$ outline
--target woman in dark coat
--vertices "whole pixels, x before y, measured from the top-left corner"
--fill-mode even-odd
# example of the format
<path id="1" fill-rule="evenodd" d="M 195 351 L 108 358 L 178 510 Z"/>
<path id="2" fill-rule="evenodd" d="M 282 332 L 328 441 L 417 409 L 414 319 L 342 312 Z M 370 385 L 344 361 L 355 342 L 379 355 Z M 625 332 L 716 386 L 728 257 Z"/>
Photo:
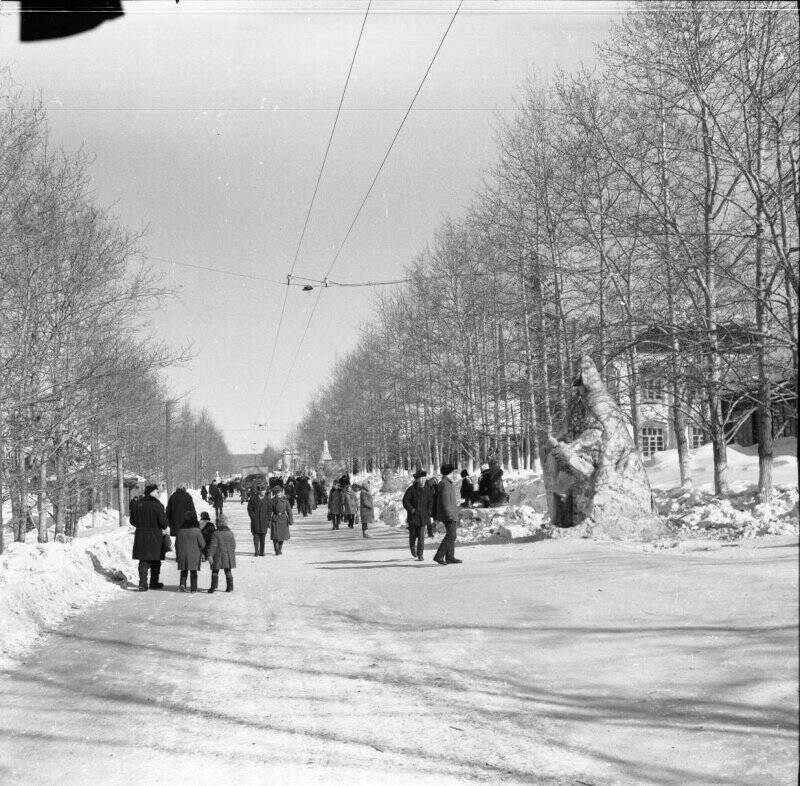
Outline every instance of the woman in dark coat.
<path id="1" fill-rule="evenodd" d="M 254 551 L 254 556 L 264 556 L 265 542 L 269 529 L 271 510 L 271 500 L 265 497 L 265 491 L 263 487 L 259 487 L 248 503 L 247 511 L 250 517 L 251 529 L 251 533 L 253 537 Z"/>
<path id="2" fill-rule="evenodd" d="M 347 522 L 348 528 L 354 528 L 355 518 L 359 510 L 359 503 L 358 496 L 355 490 L 349 484 L 342 486 L 343 508 L 343 517 Z"/>
<path id="3" fill-rule="evenodd" d="M 176 537 L 183 524 L 185 513 L 190 511 L 196 513 L 195 506 L 191 496 L 186 490 L 185 486 L 182 485 L 177 487 L 173 493 L 169 498 L 166 508 L 166 513 L 170 526 L 170 536 Z"/>
<path id="4" fill-rule="evenodd" d="M 291 508 L 294 507 L 297 494 L 296 482 L 294 478 L 290 476 L 287 479 L 285 485 L 285 497 Z"/>
<path id="5" fill-rule="evenodd" d="M 298 514 L 299 512 L 306 518 L 311 512 L 311 501 L 312 489 L 308 480 L 305 476 L 301 476 L 297 481 L 296 485 Z"/>
<path id="6" fill-rule="evenodd" d="M 226 579 L 226 592 L 232 592 L 234 588 L 232 570 L 236 565 L 235 553 L 236 547 L 235 538 L 227 523 L 227 518 L 223 515 L 220 519 L 216 530 L 212 533 L 210 542 L 208 546 L 208 558 L 211 571 L 211 585 L 208 591 L 209 595 L 218 589 L 219 573 L 220 568 L 224 571 Z"/>
<path id="7" fill-rule="evenodd" d="M 292 509 L 281 488 L 277 486 L 273 491 L 274 496 L 271 502 L 270 533 L 276 555 L 281 555 L 284 541 L 290 539 L 290 527 L 293 523 Z"/>
<path id="8" fill-rule="evenodd" d="M 343 499 L 341 490 L 337 481 L 335 481 L 332 486 L 328 499 L 328 509 L 333 530 L 338 530 L 342 518 L 343 510 Z"/>
<path id="9" fill-rule="evenodd" d="M 191 575 L 191 592 L 196 592 L 198 579 L 197 575 L 206 545 L 200 530 L 196 514 L 190 511 L 185 514 L 184 523 L 178 533 L 175 544 L 177 568 L 180 572 L 179 588 L 182 593 L 186 591 L 187 574 Z"/>
<path id="10" fill-rule="evenodd" d="M 158 490 L 157 484 L 148 484 L 145 488 L 145 493 L 130 510 L 130 524 L 136 528 L 133 545 L 132 559 L 138 560 L 139 591 L 148 591 L 148 570 L 150 573 L 149 589 L 162 589 L 164 584 L 159 581 L 164 542 L 164 531 L 169 525 L 164 506 L 154 495 Z"/>

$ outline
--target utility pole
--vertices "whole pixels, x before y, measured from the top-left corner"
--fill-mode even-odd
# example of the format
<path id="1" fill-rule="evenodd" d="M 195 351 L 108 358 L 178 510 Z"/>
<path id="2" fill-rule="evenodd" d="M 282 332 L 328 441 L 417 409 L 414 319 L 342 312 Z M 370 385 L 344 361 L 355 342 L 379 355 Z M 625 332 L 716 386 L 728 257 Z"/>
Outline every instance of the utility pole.
<path id="1" fill-rule="evenodd" d="M 165 477 L 166 491 L 168 496 L 172 494 L 170 456 L 171 422 L 171 401 L 165 401 Z"/>
<path id="2" fill-rule="evenodd" d="M 195 421 L 194 428 L 194 488 L 197 489 L 198 487 L 198 454 L 197 431 L 197 424 Z"/>
<path id="3" fill-rule="evenodd" d="M 123 467 L 122 453 L 118 444 L 116 454 L 116 468 L 119 518 L 118 521 L 119 526 L 124 526 L 126 513 L 125 506 Z"/>

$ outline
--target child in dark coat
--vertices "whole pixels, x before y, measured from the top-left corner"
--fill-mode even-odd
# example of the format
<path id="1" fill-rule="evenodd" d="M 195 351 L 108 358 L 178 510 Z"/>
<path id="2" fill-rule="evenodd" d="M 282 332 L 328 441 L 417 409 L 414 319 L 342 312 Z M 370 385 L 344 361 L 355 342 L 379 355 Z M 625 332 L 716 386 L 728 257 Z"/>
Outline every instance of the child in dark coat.
<path id="1" fill-rule="evenodd" d="M 200 524 L 202 527 L 201 533 L 205 542 L 204 557 L 208 559 L 208 551 L 210 544 L 212 535 L 215 530 L 215 526 L 207 512 L 200 513 Z"/>
<path id="2" fill-rule="evenodd" d="M 232 592 L 234 587 L 232 573 L 232 569 L 236 567 L 235 552 L 236 547 L 235 538 L 227 523 L 226 517 L 222 515 L 216 529 L 212 534 L 208 549 L 208 558 L 212 573 L 211 580 L 211 585 L 208 591 L 209 595 L 218 589 L 219 573 L 220 569 L 224 570 L 226 581 L 226 592 Z"/>
<path id="3" fill-rule="evenodd" d="M 177 533 L 175 546 L 177 566 L 180 572 L 180 583 L 179 588 L 181 592 L 186 592 L 187 575 L 191 575 L 191 593 L 197 592 L 198 573 L 206 544 L 199 528 L 199 524 L 196 513 L 188 510 L 184 515 L 184 520 L 181 528 Z"/>

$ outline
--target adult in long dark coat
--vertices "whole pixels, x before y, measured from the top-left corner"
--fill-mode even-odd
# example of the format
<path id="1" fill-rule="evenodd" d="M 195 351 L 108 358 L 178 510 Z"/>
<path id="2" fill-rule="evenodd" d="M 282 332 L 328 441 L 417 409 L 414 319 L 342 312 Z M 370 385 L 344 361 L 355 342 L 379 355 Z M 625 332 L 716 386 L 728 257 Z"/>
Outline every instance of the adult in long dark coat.
<path id="1" fill-rule="evenodd" d="M 457 469 L 452 465 L 444 463 L 441 467 L 442 479 L 437 487 L 436 500 L 436 519 L 443 522 L 445 526 L 445 535 L 434 557 L 434 561 L 441 565 L 462 563 L 454 554 L 456 531 L 459 519 L 457 475 Z"/>
<path id="2" fill-rule="evenodd" d="M 323 504 L 323 492 L 322 487 L 318 479 L 314 479 L 312 482 L 313 496 L 313 507 L 315 508 L 322 504 Z"/>
<path id="3" fill-rule="evenodd" d="M 409 532 L 409 544 L 412 556 L 422 562 L 424 550 L 425 533 L 430 524 L 433 507 L 433 489 L 426 484 L 425 478 L 427 473 L 423 470 L 419 470 L 414 473 L 414 482 L 406 491 L 402 499 L 402 503 L 407 515 L 407 524 Z"/>
<path id="4" fill-rule="evenodd" d="M 196 514 L 191 511 L 187 511 L 183 524 L 177 535 L 175 546 L 177 567 L 180 572 L 179 590 L 186 592 L 187 575 L 191 575 L 191 592 L 196 592 L 198 579 L 197 575 L 204 553 L 206 544 L 201 532 Z"/>
<path id="5" fill-rule="evenodd" d="M 218 485 L 214 482 L 212 482 L 209 489 L 209 495 L 210 501 L 214 508 L 215 512 L 215 517 L 218 521 L 222 514 L 224 501 L 223 495 Z"/>
<path id="6" fill-rule="evenodd" d="M 298 512 L 307 517 L 311 512 L 311 501 L 312 489 L 308 479 L 302 475 L 296 482 Z"/>
<path id="7" fill-rule="evenodd" d="M 263 487 L 259 487 L 248 503 L 247 511 L 250 518 L 251 527 L 251 533 L 253 537 L 254 551 L 254 556 L 264 556 L 266 536 L 269 530 L 271 511 L 270 499 L 265 497 L 265 491 Z"/>
<path id="8" fill-rule="evenodd" d="M 130 522 L 136 529 L 134 537 L 132 558 L 138 560 L 139 590 L 145 592 L 148 588 L 148 570 L 150 573 L 150 581 L 149 588 L 160 589 L 164 586 L 159 580 L 165 531 L 169 524 L 163 504 L 155 497 L 159 487 L 155 484 L 148 484 L 145 488 L 145 494 L 130 511 Z"/>
<path id="9" fill-rule="evenodd" d="M 208 498 L 208 491 L 205 485 L 203 485 L 200 491 L 201 497 L 204 502 L 207 502 Z"/>
<path id="10" fill-rule="evenodd" d="M 196 509 L 192 498 L 186 490 L 185 486 L 180 484 L 169 498 L 166 508 L 166 513 L 170 526 L 170 536 L 176 537 L 183 524 L 186 511 L 196 514 Z"/>
<path id="11" fill-rule="evenodd" d="M 333 530 L 338 530 L 341 522 L 343 511 L 343 496 L 337 480 L 332 485 L 328 498 L 328 510 Z"/>
<path id="12" fill-rule="evenodd" d="M 220 568 L 224 571 L 226 579 L 226 592 L 232 592 L 234 588 L 232 570 L 236 565 L 235 551 L 236 547 L 235 537 L 227 523 L 227 519 L 223 514 L 216 529 L 212 534 L 207 550 L 209 563 L 211 570 L 211 585 L 207 593 L 213 593 L 218 589 L 219 572 Z"/>
<path id="13" fill-rule="evenodd" d="M 297 490 L 295 478 L 291 476 L 287 478 L 284 488 L 285 497 L 291 508 L 294 507 L 297 495 Z"/>
<path id="14" fill-rule="evenodd" d="M 293 518 L 292 509 L 288 502 L 281 487 L 276 487 L 273 491 L 273 497 L 271 501 L 270 534 L 276 555 L 281 555 L 284 541 L 290 539 L 290 527 L 293 523 Z"/>

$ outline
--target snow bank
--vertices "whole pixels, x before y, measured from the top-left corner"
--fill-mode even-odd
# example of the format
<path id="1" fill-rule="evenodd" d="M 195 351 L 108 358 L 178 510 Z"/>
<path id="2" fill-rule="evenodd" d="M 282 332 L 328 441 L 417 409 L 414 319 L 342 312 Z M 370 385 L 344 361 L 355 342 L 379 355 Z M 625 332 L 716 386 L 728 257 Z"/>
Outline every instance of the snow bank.
<path id="1" fill-rule="evenodd" d="M 6 665 L 30 646 L 43 631 L 91 604 L 106 599 L 128 582 L 138 582 L 135 564 L 131 558 L 133 530 L 127 527 L 116 529 L 113 533 L 75 539 L 69 542 L 31 543 L 8 543 L 0 559 L 0 665 Z"/>

